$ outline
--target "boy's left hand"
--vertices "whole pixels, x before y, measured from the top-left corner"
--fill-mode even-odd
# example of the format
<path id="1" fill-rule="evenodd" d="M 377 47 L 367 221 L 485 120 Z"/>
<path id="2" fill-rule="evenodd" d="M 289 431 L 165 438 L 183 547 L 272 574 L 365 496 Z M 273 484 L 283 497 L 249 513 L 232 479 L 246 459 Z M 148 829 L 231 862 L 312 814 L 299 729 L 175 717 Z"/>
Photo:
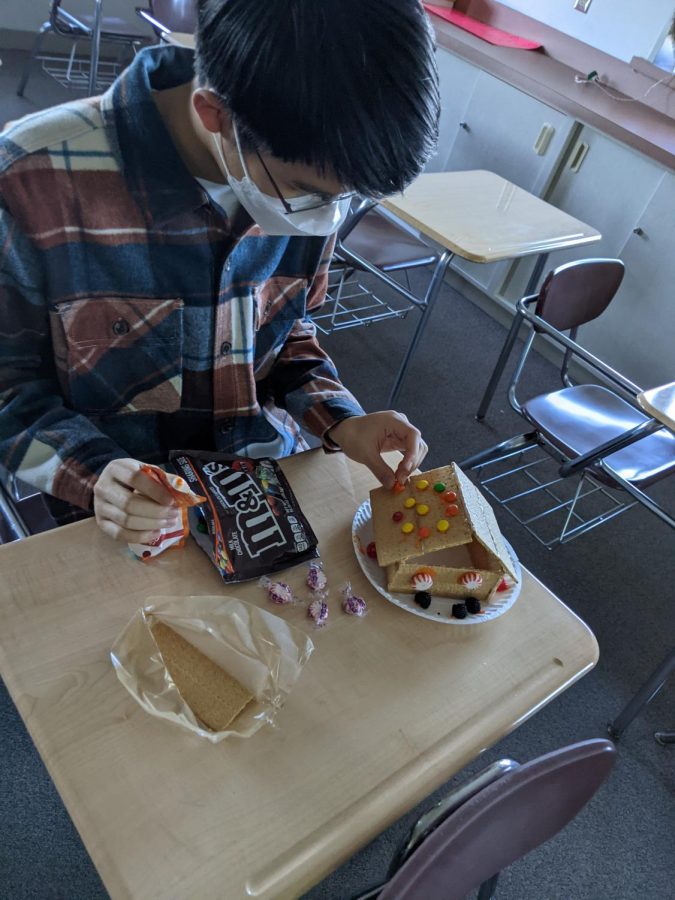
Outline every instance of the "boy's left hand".
<path id="1" fill-rule="evenodd" d="M 418 429 L 413 426 L 403 414 L 393 411 L 383 411 L 374 413 L 346 418 L 331 428 L 327 436 L 338 445 L 350 458 L 367 466 L 386 488 L 391 488 L 396 480 L 403 483 L 421 463 L 427 454 L 428 448 Z M 404 455 L 394 473 L 381 456 L 382 452 L 400 450 Z"/>

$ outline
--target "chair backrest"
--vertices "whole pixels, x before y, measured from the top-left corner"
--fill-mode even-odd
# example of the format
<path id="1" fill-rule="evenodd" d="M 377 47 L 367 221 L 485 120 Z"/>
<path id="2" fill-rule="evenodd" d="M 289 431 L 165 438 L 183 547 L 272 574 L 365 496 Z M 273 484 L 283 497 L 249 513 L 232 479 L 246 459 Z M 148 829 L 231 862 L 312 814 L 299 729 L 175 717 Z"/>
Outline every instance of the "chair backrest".
<path id="1" fill-rule="evenodd" d="M 197 0 L 149 0 L 148 6 L 153 17 L 170 31 L 191 34 L 196 30 L 197 20 Z"/>
<path id="2" fill-rule="evenodd" d="M 592 739 L 565 747 L 531 761 L 508 773 L 479 792 L 446 819 L 423 843 L 394 876 L 379 895 L 379 900 L 464 900 L 467 894 L 507 866 L 552 837 L 574 818 L 607 778 L 613 765 L 616 751 L 612 742 L 602 739 Z"/>
<path id="3" fill-rule="evenodd" d="M 624 263 L 617 259 L 586 259 L 565 264 L 553 270 L 546 278 L 540 290 L 535 313 L 561 332 L 576 328 L 598 317 L 607 307 L 614 297 L 622 281 L 624 274 Z"/>

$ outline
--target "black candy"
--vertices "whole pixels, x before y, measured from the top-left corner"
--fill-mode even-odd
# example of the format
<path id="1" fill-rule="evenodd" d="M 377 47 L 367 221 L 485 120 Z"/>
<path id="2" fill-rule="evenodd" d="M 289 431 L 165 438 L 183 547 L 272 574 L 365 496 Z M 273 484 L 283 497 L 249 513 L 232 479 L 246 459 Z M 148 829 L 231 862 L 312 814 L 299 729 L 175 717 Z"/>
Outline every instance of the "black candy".
<path id="1" fill-rule="evenodd" d="M 467 598 L 465 602 L 466 608 L 469 614 L 475 615 L 481 612 L 481 601 L 477 598 Z"/>
<path id="2" fill-rule="evenodd" d="M 467 606 L 465 602 L 461 602 L 453 604 L 452 609 L 452 616 L 458 619 L 465 619 L 467 616 Z"/>
<path id="3" fill-rule="evenodd" d="M 428 609 L 431 603 L 431 596 L 429 592 L 425 591 L 420 591 L 415 593 L 414 600 L 420 607 L 424 609 Z"/>

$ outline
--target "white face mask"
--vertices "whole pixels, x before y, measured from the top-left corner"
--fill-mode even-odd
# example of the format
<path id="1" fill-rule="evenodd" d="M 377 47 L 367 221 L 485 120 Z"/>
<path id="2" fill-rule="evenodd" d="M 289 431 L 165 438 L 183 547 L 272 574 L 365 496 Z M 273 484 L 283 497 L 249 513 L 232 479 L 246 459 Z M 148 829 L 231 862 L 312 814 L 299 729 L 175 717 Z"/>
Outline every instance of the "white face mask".
<path id="1" fill-rule="evenodd" d="M 350 198 L 334 201 L 320 207 L 295 213 L 287 213 L 280 199 L 268 195 L 261 191 L 250 176 L 242 153 L 236 126 L 233 121 L 233 128 L 239 159 L 245 176 L 240 180 L 235 179 L 230 172 L 225 159 L 219 134 L 212 134 L 228 182 L 239 201 L 262 230 L 269 235 L 279 236 L 284 235 L 325 236 L 335 231 L 346 218 L 350 205 Z M 298 197 L 292 197 L 292 202 L 302 205 L 322 201 L 315 195 L 305 195 Z"/>

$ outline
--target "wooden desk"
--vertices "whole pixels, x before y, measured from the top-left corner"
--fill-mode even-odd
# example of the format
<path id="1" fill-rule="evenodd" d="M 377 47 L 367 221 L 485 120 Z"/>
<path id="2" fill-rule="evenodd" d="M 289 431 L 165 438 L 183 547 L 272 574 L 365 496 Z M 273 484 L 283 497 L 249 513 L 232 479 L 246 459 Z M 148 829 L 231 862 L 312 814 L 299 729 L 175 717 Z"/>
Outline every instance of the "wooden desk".
<path id="1" fill-rule="evenodd" d="M 367 470 L 336 455 L 314 451 L 284 461 L 283 467 L 317 533 L 332 591 L 330 628 L 314 634 L 316 650 L 278 718 L 278 729 L 265 728 L 251 739 L 212 745 L 146 714 L 119 684 L 109 659 L 109 646 L 135 611 L 152 596 L 229 593 L 255 603 L 268 604 L 256 583 L 226 589 L 203 553 L 193 544 L 143 565 L 99 532 L 91 520 L 0 547 L 0 671 L 99 872 L 112 897 L 293 898 L 311 886 L 470 761 L 591 669 L 598 657 L 597 642 L 587 626 L 526 571 L 520 600 L 502 618 L 470 630 L 438 625 L 406 613 L 369 589 L 354 560 L 350 530 L 353 513 L 375 482 Z M 343 615 L 334 595 L 346 577 L 370 605 L 363 621 Z M 288 580 L 298 585 L 305 567 L 288 573 Z"/>
<path id="2" fill-rule="evenodd" d="M 410 293 L 358 254 L 340 245 L 339 252 L 341 257 L 376 276 L 420 309 L 421 314 L 388 398 L 388 407 L 395 406 L 406 371 L 420 341 L 451 261 L 456 254 L 472 262 L 487 263 L 533 255 L 539 256 L 526 290 L 527 295 L 535 289 L 550 252 L 596 242 L 602 238 L 598 231 L 492 172 L 479 170 L 422 174 L 403 194 L 384 199 L 382 206 L 444 248 L 436 264 L 424 298 L 413 298 Z M 501 356 L 480 407 L 479 418 L 484 416 L 508 355 Z"/>
<path id="3" fill-rule="evenodd" d="M 644 391 L 637 395 L 638 404 L 651 416 L 673 431 L 675 431 L 675 381 L 668 384 Z"/>

